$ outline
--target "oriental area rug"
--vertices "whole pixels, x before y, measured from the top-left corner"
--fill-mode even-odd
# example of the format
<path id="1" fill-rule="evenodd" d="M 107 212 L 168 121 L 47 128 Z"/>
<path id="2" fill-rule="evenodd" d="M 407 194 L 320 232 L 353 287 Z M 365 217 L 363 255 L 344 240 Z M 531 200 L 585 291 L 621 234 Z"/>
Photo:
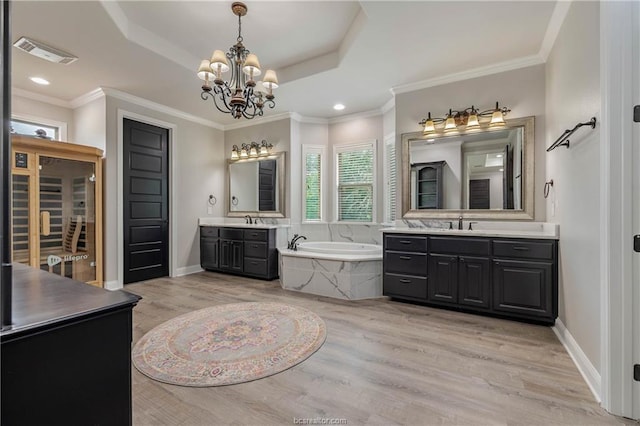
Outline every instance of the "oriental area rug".
<path id="1" fill-rule="evenodd" d="M 185 386 L 200 387 L 227 385 L 255 380 L 281 372 L 303 361 L 321 347 L 326 337 L 326 328 L 322 319 L 314 313 L 303 308 L 277 303 L 259 303 L 255 302 L 221 305 L 203 309 L 176 317 L 154 328 L 140 339 L 135 346 L 132 353 L 133 364 L 140 372 L 153 379 L 166 383 Z"/>

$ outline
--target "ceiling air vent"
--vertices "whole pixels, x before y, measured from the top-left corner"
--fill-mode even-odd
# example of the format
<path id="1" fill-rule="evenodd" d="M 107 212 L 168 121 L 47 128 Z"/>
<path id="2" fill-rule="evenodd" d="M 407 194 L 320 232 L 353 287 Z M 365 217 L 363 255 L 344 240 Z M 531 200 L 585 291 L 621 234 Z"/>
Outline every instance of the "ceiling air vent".
<path id="1" fill-rule="evenodd" d="M 35 56 L 55 63 L 70 64 L 78 59 L 76 56 L 31 39 L 22 36 L 19 40 L 14 43 L 14 46 L 23 51 Z"/>

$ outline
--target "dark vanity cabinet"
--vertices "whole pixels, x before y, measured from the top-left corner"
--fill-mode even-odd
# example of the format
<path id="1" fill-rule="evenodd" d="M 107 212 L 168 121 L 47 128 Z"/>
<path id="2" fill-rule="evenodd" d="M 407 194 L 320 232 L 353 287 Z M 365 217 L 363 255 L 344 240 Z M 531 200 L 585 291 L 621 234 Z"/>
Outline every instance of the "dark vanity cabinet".
<path id="1" fill-rule="evenodd" d="M 219 269 L 237 273 L 243 273 L 243 229 L 225 228 L 219 228 L 220 242 Z"/>
<path id="2" fill-rule="evenodd" d="M 493 304 L 494 310 L 529 318 L 555 318 L 557 314 L 557 248 L 556 242 L 519 240 L 493 240 L 493 253 L 494 297 Z"/>
<path id="3" fill-rule="evenodd" d="M 461 238 L 431 237 L 429 252 L 429 268 L 431 280 L 428 293 L 430 302 L 458 305 L 457 304 L 480 308 L 489 308 L 490 302 L 490 240 L 477 238 Z"/>
<path id="4" fill-rule="evenodd" d="M 557 240 L 512 239 L 477 237 L 433 236 L 410 234 L 386 233 L 384 237 L 384 275 L 383 294 L 398 299 L 421 302 L 436 306 L 443 306 L 480 313 L 484 312 L 514 318 L 553 324 L 557 315 Z"/>
<path id="5" fill-rule="evenodd" d="M 393 297 L 418 301 L 425 300 L 427 296 L 427 236 L 393 234 L 385 236 L 383 243 L 384 294 Z"/>
<path id="6" fill-rule="evenodd" d="M 201 265 L 203 269 L 221 272 L 226 272 L 270 280 L 278 278 L 278 258 L 276 246 L 276 232 L 275 228 L 265 229 L 239 228 L 228 227 L 200 226 Z"/>
<path id="7" fill-rule="evenodd" d="M 201 266 L 205 269 L 210 269 L 214 270 L 219 268 L 219 229 L 216 227 L 200 227 L 200 242 Z"/>

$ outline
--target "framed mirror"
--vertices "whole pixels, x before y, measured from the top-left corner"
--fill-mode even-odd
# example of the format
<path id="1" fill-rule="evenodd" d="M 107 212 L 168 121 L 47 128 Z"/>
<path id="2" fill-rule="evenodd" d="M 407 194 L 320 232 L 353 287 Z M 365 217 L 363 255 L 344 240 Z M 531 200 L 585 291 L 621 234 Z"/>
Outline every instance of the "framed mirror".
<path id="1" fill-rule="evenodd" d="M 534 220 L 534 116 L 507 120 L 504 126 L 491 127 L 485 126 L 478 129 L 426 135 L 422 132 L 402 134 L 402 214 L 405 219 L 453 219 L 461 215 L 466 219 L 484 219 L 503 220 L 507 219 Z"/>
<path id="2" fill-rule="evenodd" d="M 285 158 L 285 152 L 271 154 L 266 157 L 253 158 L 240 160 L 227 160 L 227 193 L 226 208 L 228 217 L 241 217 L 248 214 L 263 217 L 284 217 L 285 211 Z"/>

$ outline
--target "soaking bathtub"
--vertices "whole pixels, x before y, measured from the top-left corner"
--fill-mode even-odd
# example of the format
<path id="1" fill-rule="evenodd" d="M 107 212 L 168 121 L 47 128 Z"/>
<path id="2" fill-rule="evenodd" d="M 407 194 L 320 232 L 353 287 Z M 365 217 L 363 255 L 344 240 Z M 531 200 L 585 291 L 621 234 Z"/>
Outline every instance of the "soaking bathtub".
<path id="1" fill-rule="evenodd" d="M 280 279 L 282 288 L 297 291 L 346 300 L 355 300 L 382 297 L 382 246 L 371 244 L 321 241 L 323 242 L 305 242 L 298 244 L 298 250 L 280 249 Z"/>

